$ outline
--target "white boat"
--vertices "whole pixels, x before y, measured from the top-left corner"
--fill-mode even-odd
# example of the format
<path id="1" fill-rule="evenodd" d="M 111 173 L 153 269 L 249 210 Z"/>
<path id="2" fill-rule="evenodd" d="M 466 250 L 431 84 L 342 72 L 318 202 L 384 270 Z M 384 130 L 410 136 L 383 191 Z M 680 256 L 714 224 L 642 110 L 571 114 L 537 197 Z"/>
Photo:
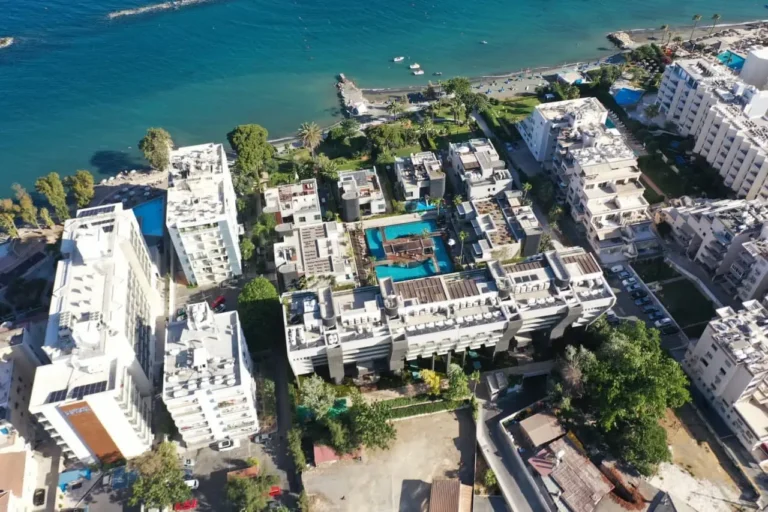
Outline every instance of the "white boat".
<path id="1" fill-rule="evenodd" d="M 480 41 L 480 43 L 484 45 L 488 44 L 488 42 L 484 40 Z"/>
<path id="2" fill-rule="evenodd" d="M 420 69 L 420 65 L 418 63 L 414 63 L 409 65 L 409 68 L 413 70 L 418 69 Z"/>
<path id="3" fill-rule="evenodd" d="M 404 57 L 402 56 L 398 56 L 393 59 L 394 62 L 400 62 L 404 60 Z"/>
<path id="4" fill-rule="evenodd" d="M 423 75 L 424 73 L 424 71 L 420 69 L 417 69 L 412 72 L 413 75 Z"/>

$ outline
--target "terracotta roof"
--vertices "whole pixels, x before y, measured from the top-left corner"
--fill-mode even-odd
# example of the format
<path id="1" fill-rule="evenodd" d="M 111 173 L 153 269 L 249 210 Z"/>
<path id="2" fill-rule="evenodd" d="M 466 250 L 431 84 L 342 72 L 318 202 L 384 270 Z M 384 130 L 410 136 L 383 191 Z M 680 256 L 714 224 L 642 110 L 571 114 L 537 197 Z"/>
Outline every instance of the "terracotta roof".
<path id="1" fill-rule="evenodd" d="M 431 485 L 429 505 L 429 512 L 458 512 L 459 508 L 460 493 L 461 487 L 458 479 L 443 479 L 439 480 L 434 480 Z"/>
<path id="2" fill-rule="evenodd" d="M 532 444 L 536 447 L 543 445 L 565 434 L 564 430 L 555 416 L 550 412 L 542 412 L 529 417 L 520 422 L 520 427 L 530 440 Z"/>
<path id="3" fill-rule="evenodd" d="M 26 457 L 26 453 L 24 451 L 0 454 L 0 489 L 12 492 L 16 497 L 21 498 L 23 491 L 23 480 L 25 472 Z"/>
<path id="4" fill-rule="evenodd" d="M 318 466 L 324 463 L 333 462 L 340 460 L 350 460 L 361 456 L 361 450 L 359 449 L 351 454 L 344 454 L 340 455 L 332 448 L 325 445 L 315 444 L 313 447 L 313 452 L 315 465 Z"/>

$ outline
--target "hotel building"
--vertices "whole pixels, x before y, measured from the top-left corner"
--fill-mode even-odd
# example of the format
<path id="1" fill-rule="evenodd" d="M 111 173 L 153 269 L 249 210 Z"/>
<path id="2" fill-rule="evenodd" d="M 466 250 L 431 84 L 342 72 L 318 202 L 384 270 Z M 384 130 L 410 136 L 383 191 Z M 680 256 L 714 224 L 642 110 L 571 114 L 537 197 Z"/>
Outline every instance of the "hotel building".
<path id="1" fill-rule="evenodd" d="M 402 370 L 405 361 L 448 354 L 461 355 L 467 351 L 487 347 L 498 353 L 510 348 L 525 349 L 533 332 L 543 331 L 553 338 L 561 337 L 568 326 L 583 326 L 592 322 L 613 305 L 616 300 L 595 259 L 580 247 L 543 253 L 516 264 L 506 265 L 491 260 L 485 269 L 461 272 L 398 282 L 382 277 L 377 286 L 334 292 L 329 288 L 284 294 L 282 300 L 289 362 L 295 375 L 304 375 L 326 367 L 330 377 L 339 382 L 346 376 L 355 376 L 382 370 Z"/>
<path id="2" fill-rule="evenodd" d="M 338 193 L 341 201 L 342 219 L 346 222 L 355 222 L 367 216 L 386 213 L 386 201 L 376 169 L 374 166 L 370 169 L 350 171 L 343 171 L 338 173 Z"/>
<path id="3" fill-rule="evenodd" d="M 61 245 L 62 259 L 58 262 L 43 349 L 50 362 L 37 368 L 28 409 L 62 449 L 66 459 L 87 463 L 108 462 L 135 457 L 151 447 L 152 391 L 151 376 L 154 362 L 155 326 L 163 314 L 162 300 L 158 292 L 158 273 L 152 261 L 133 212 L 116 204 L 79 210 L 76 217 L 65 222 Z"/>
<path id="4" fill-rule="evenodd" d="M 395 158 L 395 172 L 397 177 L 398 191 L 406 202 L 427 198 L 442 198 L 445 193 L 445 176 L 440 161 L 433 152 L 419 152 L 403 158 Z"/>
<path id="5" fill-rule="evenodd" d="M 221 144 L 204 144 L 180 148 L 172 152 L 167 197 L 166 224 L 178 258 L 188 282 L 194 285 L 212 285 L 242 274 L 242 261 L 239 245 L 239 237 L 243 229 L 237 222 L 236 198 L 225 152 Z"/>
<path id="6" fill-rule="evenodd" d="M 236 310 L 215 314 L 205 302 L 187 305 L 187 319 L 170 324 L 165 349 L 165 362 L 162 397 L 187 447 L 206 445 L 226 439 L 245 437 L 257 431 L 259 427 L 255 405 L 256 401 L 252 363 Z"/>
<path id="7" fill-rule="evenodd" d="M 283 224 L 282 230 L 286 232 L 304 226 L 322 223 L 321 208 L 317 190 L 317 183 L 315 179 L 307 179 L 294 184 L 287 184 L 267 189 L 264 193 L 265 204 L 263 209 L 264 213 L 272 213 L 276 215 L 278 225 Z"/>
<path id="8" fill-rule="evenodd" d="M 492 197 L 504 191 L 513 187 L 513 180 L 505 162 L 500 158 L 499 154 L 489 139 L 479 138 L 460 143 L 450 143 L 447 161 L 450 165 L 449 171 L 454 185 L 454 189 L 465 198 L 471 200 Z"/>

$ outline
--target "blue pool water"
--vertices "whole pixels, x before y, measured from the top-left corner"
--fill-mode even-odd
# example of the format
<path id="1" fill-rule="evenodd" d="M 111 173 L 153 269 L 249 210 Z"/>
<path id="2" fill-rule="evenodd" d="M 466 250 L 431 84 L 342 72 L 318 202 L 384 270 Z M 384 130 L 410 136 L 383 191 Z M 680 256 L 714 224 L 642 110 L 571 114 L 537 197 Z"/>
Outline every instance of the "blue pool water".
<path id="1" fill-rule="evenodd" d="M 614 98 L 619 105 L 622 106 L 633 105 L 637 104 L 644 93 L 644 91 L 625 88 L 621 88 L 614 94 Z"/>
<path id="2" fill-rule="evenodd" d="M 606 118 L 605 125 L 608 128 L 616 128 L 615 124 L 614 123 L 610 118 Z"/>
<path id="3" fill-rule="evenodd" d="M 737 71 L 741 70 L 745 62 L 745 58 L 737 54 L 730 51 L 726 51 L 718 55 L 718 59 L 725 65 L 731 69 Z"/>
<path id="4" fill-rule="evenodd" d="M 152 236 L 163 237 L 164 227 L 164 198 L 160 197 L 141 204 L 132 209 L 139 223 L 143 235 L 148 236 Z"/>
<path id="5" fill-rule="evenodd" d="M 420 200 L 416 201 L 408 201 L 406 204 L 406 211 L 411 212 L 419 212 L 428 211 L 432 210 L 436 208 L 436 206 L 428 204 L 425 200 Z"/>
<path id="6" fill-rule="evenodd" d="M 398 281 L 431 276 L 438 273 L 434 268 L 431 258 L 420 265 L 409 268 L 392 265 L 376 267 L 377 278 L 391 277 L 394 281 Z M 389 240 L 403 236 L 421 234 L 426 228 L 431 232 L 437 231 L 437 223 L 433 220 L 415 222 L 384 227 L 385 237 Z M 441 237 L 433 237 L 435 248 L 435 255 L 439 268 L 439 273 L 449 273 L 453 271 L 453 265 Z M 377 261 L 385 258 L 381 237 L 378 228 L 366 229 L 366 239 L 371 253 Z"/>

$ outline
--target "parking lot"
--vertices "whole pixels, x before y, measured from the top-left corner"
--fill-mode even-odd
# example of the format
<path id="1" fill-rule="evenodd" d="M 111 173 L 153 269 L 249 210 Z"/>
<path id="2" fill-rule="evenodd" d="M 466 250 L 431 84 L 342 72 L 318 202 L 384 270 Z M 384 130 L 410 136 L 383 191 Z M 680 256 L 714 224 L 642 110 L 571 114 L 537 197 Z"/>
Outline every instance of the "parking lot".
<path id="1" fill-rule="evenodd" d="M 314 504 L 313 511 L 317 512 L 370 510 L 380 512 L 420 512 L 426 509 L 432 481 L 438 478 L 460 478 L 463 484 L 472 485 L 472 479 L 475 443 L 474 424 L 469 410 L 462 410 L 455 413 L 442 413 L 395 422 L 397 439 L 388 451 L 367 451 L 360 462 L 354 460 L 338 462 L 329 466 L 314 469 L 304 473 L 303 480 L 308 494 L 313 495 Z"/>

